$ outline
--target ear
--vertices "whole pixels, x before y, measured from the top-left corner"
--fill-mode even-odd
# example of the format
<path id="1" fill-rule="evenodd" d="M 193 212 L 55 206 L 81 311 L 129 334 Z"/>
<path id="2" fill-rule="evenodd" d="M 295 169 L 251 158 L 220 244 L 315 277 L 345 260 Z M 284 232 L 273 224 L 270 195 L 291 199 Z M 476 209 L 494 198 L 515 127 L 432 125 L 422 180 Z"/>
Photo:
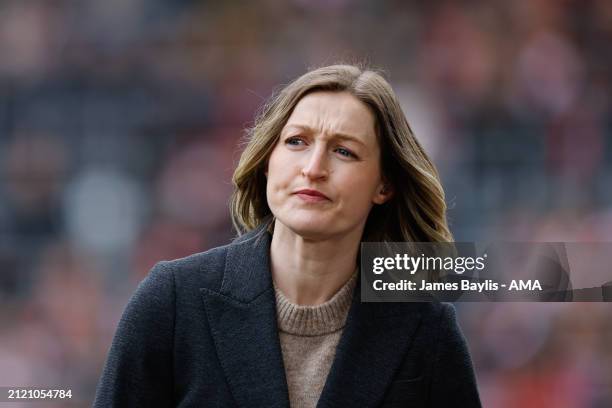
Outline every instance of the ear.
<path id="1" fill-rule="evenodd" d="M 393 189 L 388 183 L 384 182 L 378 187 L 378 189 L 372 200 L 375 204 L 379 204 L 377 205 L 383 204 L 392 198 L 394 193 Z"/>

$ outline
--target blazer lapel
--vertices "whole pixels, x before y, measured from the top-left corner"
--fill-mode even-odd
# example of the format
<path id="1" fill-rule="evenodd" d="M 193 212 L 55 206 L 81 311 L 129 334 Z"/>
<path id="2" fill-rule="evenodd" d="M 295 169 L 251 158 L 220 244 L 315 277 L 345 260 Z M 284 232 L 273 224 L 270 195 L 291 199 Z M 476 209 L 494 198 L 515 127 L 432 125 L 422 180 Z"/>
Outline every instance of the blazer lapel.
<path id="1" fill-rule="evenodd" d="M 388 387 L 401 363 L 421 320 L 418 305 L 407 303 L 360 303 L 359 284 L 356 289 L 345 327 L 336 351 L 336 355 L 317 406 L 318 408 L 345 406 L 373 407 L 380 404 Z"/>
<path id="2" fill-rule="evenodd" d="M 242 238 L 228 247 L 223 283 L 218 291 L 205 288 L 201 289 L 210 328 L 221 365 L 237 404 L 242 407 L 289 407 L 289 400 L 276 317 L 275 296 L 270 272 L 269 257 L 270 236 L 263 227 Z M 359 283 L 355 290 L 346 325 L 336 350 L 336 355 L 317 406 L 321 408 L 343 406 L 371 407 L 380 404 L 388 387 L 401 363 L 421 320 L 418 305 L 409 303 L 361 303 Z"/>
<path id="3" fill-rule="evenodd" d="M 217 353 L 232 393 L 239 406 L 246 407 L 289 407 L 289 400 L 276 319 L 275 296 L 269 269 L 269 254 L 270 236 L 264 229 L 260 229 L 228 247 L 225 271 L 220 290 L 201 289 L 207 316 Z"/>

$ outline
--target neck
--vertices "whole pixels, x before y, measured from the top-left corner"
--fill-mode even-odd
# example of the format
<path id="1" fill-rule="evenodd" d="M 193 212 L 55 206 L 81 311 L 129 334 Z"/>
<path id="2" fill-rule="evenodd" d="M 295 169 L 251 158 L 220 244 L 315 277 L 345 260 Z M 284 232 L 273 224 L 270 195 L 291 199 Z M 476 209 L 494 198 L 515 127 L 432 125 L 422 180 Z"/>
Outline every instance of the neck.
<path id="1" fill-rule="evenodd" d="M 292 231 L 276 220 L 270 250 L 270 254 L 272 277 L 276 286 L 287 298 L 291 302 L 298 305 L 317 305 L 327 302 L 349 280 L 356 268 L 356 262 L 362 231 L 358 230 L 341 236 L 320 240 L 313 240 L 305 238 Z"/>

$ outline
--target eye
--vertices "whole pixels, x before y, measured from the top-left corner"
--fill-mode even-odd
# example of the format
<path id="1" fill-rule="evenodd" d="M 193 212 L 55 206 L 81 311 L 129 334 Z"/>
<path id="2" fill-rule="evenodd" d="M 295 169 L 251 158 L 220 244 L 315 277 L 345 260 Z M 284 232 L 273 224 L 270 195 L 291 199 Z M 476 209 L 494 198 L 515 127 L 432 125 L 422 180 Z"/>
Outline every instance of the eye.
<path id="1" fill-rule="evenodd" d="M 357 158 L 357 156 L 349 150 L 345 148 L 341 147 L 339 147 L 333 150 L 342 156 L 349 158 Z"/>
<path id="2" fill-rule="evenodd" d="M 298 137 L 290 137 L 286 139 L 285 139 L 284 143 L 287 145 L 294 146 L 298 146 L 305 145 L 305 141 L 302 139 Z"/>

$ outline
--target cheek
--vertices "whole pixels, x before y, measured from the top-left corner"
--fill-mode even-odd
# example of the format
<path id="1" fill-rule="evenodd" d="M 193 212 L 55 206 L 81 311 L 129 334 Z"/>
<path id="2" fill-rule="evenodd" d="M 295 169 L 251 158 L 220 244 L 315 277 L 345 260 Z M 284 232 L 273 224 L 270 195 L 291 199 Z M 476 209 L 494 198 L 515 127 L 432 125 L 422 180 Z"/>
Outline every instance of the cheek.
<path id="1" fill-rule="evenodd" d="M 274 194 L 274 192 L 282 188 L 287 184 L 289 171 L 291 164 L 287 162 L 286 157 L 279 151 L 277 146 L 268 159 L 267 174 L 267 190 L 268 194 Z"/>
<path id="2" fill-rule="evenodd" d="M 283 143 L 279 141 L 276 144 L 270 155 L 268 160 L 269 166 L 274 166 L 285 163 L 291 158 L 291 153 Z"/>
<path id="3" fill-rule="evenodd" d="M 348 196 L 353 197 L 353 201 L 364 202 L 370 202 L 380 187 L 380 177 L 377 169 L 369 166 L 361 169 L 355 169 L 343 175 L 339 180 L 342 188 Z"/>
<path id="4" fill-rule="evenodd" d="M 279 162 L 278 146 L 272 152 L 268 160 L 267 169 L 267 174 L 268 180 L 272 179 L 273 181 L 278 173 L 278 168 L 280 167 Z"/>
<path id="5" fill-rule="evenodd" d="M 341 184 L 343 201 L 342 206 L 344 212 L 351 218 L 358 219 L 362 219 L 367 217 L 373 205 L 373 198 L 378 185 L 376 177 L 348 177 L 341 182 Z"/>
<path id="6" fill-rule="evenodd" d="M 350 203 L 350 210 L 355 214 L 361 216 L 367 216 L 373 205 L 372 201 L 372 197 L 370 193 L 364 189 L 362 189 L 354 194 L 352 199 Z"/>

